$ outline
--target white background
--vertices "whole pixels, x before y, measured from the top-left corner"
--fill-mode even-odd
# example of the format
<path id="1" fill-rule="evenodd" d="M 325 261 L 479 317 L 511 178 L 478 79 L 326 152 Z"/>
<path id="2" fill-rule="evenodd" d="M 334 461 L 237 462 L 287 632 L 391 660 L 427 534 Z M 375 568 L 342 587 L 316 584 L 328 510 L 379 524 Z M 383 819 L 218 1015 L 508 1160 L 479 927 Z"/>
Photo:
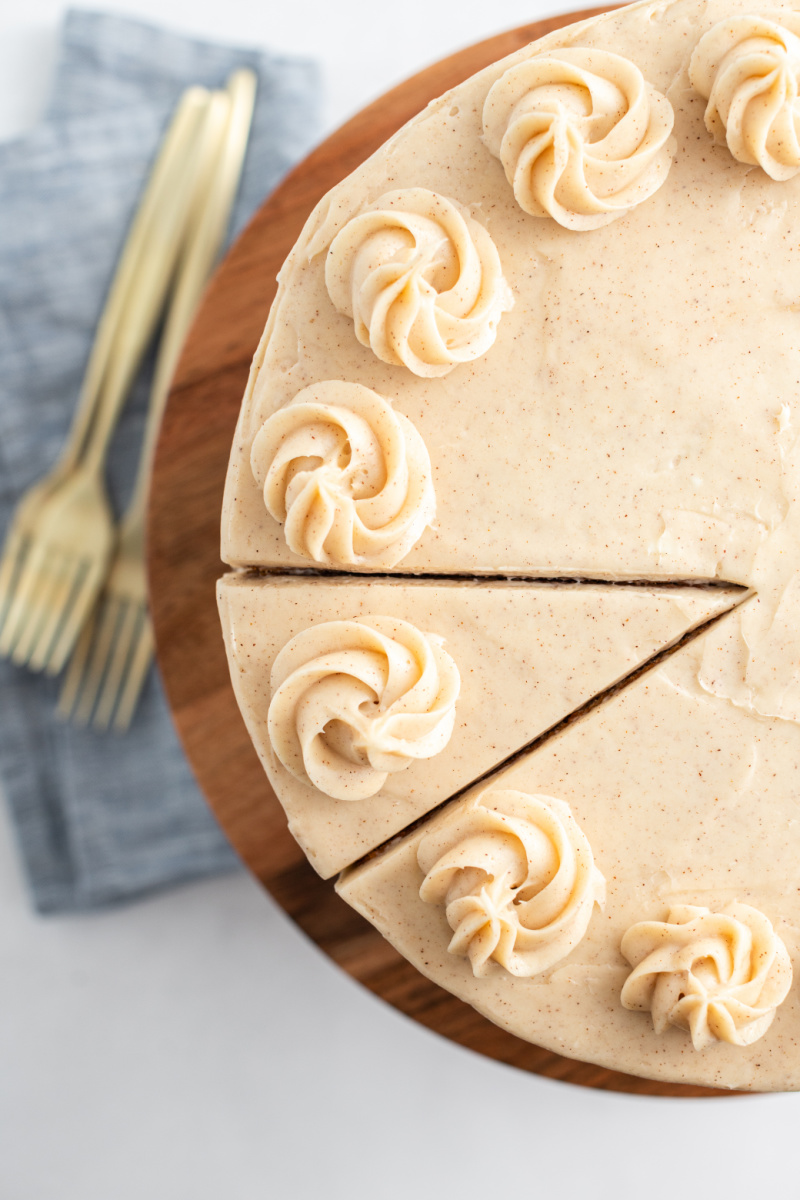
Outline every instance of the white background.
<path id="1" fill-rule="evenodd" d="M 29 912 L 4 816 L 0 821 L 0 1200 L 345 1200 L 531 1197 L 655 1200 L 800 1195 L 796 1148 L 800 1095 L 662 1101 L 597 1093 L 531 1077 L 474 1056 L 426 1032 L 372 998 L 324 958 L 245 874 L 185 888 L 122 910 L 86 918 L 38 919 Z M 380 7 L 365 0 L 131 0 L 109 6 L 200 35 L 316 56 L 323 64 L 327 84 L 326 131 L 389 86 L 440 56 L 493 33 L 570 7 L 555 0 L 459 0 L 408 0 Z M 0 138 L 30 129 L 44 103 L 62 3 L 55 0 L 0 0 Z"/>

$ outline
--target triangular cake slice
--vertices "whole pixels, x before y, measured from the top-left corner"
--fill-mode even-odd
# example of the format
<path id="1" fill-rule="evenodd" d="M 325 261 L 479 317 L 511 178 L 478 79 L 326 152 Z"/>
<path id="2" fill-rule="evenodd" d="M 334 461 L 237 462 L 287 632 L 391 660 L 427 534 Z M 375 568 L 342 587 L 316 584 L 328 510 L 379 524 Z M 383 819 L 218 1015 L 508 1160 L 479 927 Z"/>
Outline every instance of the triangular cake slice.
<path id="1" fill-rule="evenodd" d="M 699 636 L 477 787 L 464 794 L 387 849 L 344 874 L 336 889 L 424 974 L 518 1036 L 570 1057 L 656 1079 L 722 1087 L 797 1090 L 800 1070 L 795 1050 L 800 1032 L 800 997 L 788 984 L 786 952 L 796 958 L 800 925 L 800 828 L 797 799 L 800 727 L 792 722 L 770 721 L 707 692 L 699 682 L 704 646 L 708 634 Z M 553 911 L 529 923 L 539 926 L 537 953 L 546 941 L 547 921 L 560 939 L 526 976 L 532 952 L 524 937 L 512 949 L 477 943 L 490 924 L 475 921 L 479 899 L 501 930 L 510 928 L 495 882 L 511 860 L 492 868 L 488 849 L 474 878 L 461 885 L 452 871 L 478 865 L 474 850 L 477 835 L 505 824 L 510 835 L 526 805 L 535 825 L 542 810 L 559 823 L 579 862 Z M 657 967 L 679 969 L 650 1007 L 652 986 L 626 992 L 633 1009 L 623 1006 L 620 995 L 633 967 L 620 950 L 624 935 L 637 925 L 638 959 L 649 948 Z M 692 910 L 753 915 L 769 937 L 735 945 L 727 917 L 721 939 L 719 923 Z M 673 956 L 666 923 L 685 922 L 688 914 L 705 936 L 694 981 L 685 972 L 692 959 L 685 931 Z M 711 1037 L 699 1021 L 710 954 L 717 955 Z M 591 849 L 592 870 L 583 872 L 584 908 L 577 924 L 567 911 L 577 894 L 584 842 Z M 680 1022 L 679 996 L 694 995 L 699 1049 Z M 738 973 L 727 993 L 727 972 Z"/>
<path id="2" fill-rule="evenodd" d="M 733 607 L 745 594 L 739 588 L 531 584 L 516 582 L 365 580 L 354 577 L 252 577 L 231 574 L 220 580 L 218 597 L 234 691 L 252 739 L 296 838 L 319 873 L 327 877 L 361 857 L 464 788 L 694 628 Z"/>

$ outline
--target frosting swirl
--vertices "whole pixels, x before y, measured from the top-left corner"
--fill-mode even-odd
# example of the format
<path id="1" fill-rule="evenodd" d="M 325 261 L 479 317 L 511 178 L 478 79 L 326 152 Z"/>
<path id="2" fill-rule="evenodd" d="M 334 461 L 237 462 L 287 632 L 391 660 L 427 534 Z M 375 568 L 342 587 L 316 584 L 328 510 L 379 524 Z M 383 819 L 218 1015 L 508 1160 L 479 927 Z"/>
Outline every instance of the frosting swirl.
<path id="1" fill-rule="evenodd" d="M 408 622 L 378 615 L 367 619 L 328 622 L 306 629 L 291 640 L 277 656 L 271 672 L 272 697 L 268 713 L 268 731 L 273 750 L 286 770 L 337 800 L 360 800 L 375 795 L 383 786 L 389 774 L 408 768 L 413 761 L 432 757 L 445 748 L 453 731 L 460 678 L 457 667 L 437 636 L 422 633 Z"/>
<path id="2" fill-rule="evenodd" d="M 764 1035 L 791 986 L 792 968 L 786 948 L 763 913 L 745 904 L 733 903 L 717 914 L 705 908 L 679 904 L 670 908 L 666 922 L 648 921 L 631 926 L 620 943 L 623 955 L 634 968 L 623 987 L 620 1000 L 625 1008 L 651 1012 L 656 1034 L 673 1025 L 690 1032 L 695 1050 L 701 1050 L 718 1040 L 745 1047 Z"/>
<path id="3" fill-rule="evenodd" d="M 798 77 L 800 69 L 800 20 L 794 13 L 779 13 L 773 19 L 759 15 L 743 15 L 718 22 L 700 39 L 690 62 L 689 75 L 692 85 L 708 102 L 705 114 L 705 125 L 718 142 L 726 142 L 733 157 L 742 163 L 758 165 L 775 181 L 788 180 L 800 170 L 800 104 L 798 100 Z"/>
<path id="4" fill-rule="evenodd" d="M 669 100 L 649 85 L 633 62 L 611 52 L 576 48 L 562 48 L 533 57 L 508 69 L 489 90 L 483 110 L 484 139 L 491 153 L 500 159 L 519 206 L 533 216 L 552 216 L 559 224 L 573 230 L 591 230 L 609 223 L 652 195 L 665 180 L 673 159 L 670 135 L 675 117 Z"/>
<path id="5" fill-rule="evenodd" d="M 325 276 L 328 293 L 337 310 L 353 319 L 358 341 L 369 347 L 382 362 L 405 366 L 419 377 L 445 376 L 457 364 L 473 360 L 484 354 L 494 343 L 499 316 L 513 307 L 513 296 L 503 276 L 498 252 L 488 232 L 449 199 L 420 187 L 386 193 L 365 211 L 353 217 L 333 239 L 327 256 Z"/>
<path id="6" fill-rule="evenodd" d="M 392 567 L 406 555 L 436 515 L 430 458 L 426 446 L 413 424 L 380 395 L 359 384 L 327 381 L 305 388 L 287 405 L 273 414 L 256 434 L 251 453 L 251 468 L 263 492 L 266 509 L 283 526 L 286 543 L 294 553 L 326 565 Z"/>
<path id="7" fill-rule="evenodd" d="M 584 937 L 595 903 L 603 904 L 605 890 L 604 879 L 594 865 L 591 849 L 566 803 L 557 799 L 510 790 L 490 790 L 480 794 L 421 839 L 417 861 L 425 875 L 419 896 L 428 903 L 443 905 L 453 935 L 448 948 L 451 953 L 469 958 L 475 977 L 486 975 L 492 959 L 514 976 L 535 976 L 564 958 Z"/>

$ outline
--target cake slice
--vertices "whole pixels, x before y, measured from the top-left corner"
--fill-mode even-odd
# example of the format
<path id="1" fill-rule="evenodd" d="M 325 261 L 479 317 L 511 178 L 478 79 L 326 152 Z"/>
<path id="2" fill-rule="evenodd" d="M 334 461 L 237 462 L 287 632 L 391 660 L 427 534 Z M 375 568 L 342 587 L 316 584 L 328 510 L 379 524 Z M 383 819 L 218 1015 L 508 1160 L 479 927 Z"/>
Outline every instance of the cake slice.
<path id="1" fill-rule="evenodd" d="M 362 579 L 355 577 L 252 577 L 229 574 L 219 582 L 218 599 L 234 690 L 252 740 L 296 838 L 319 873 L 326 878 L 361 857 L 476 780 L 692 630 L 736 605 L 746 594 L 739 588 L 532 584 L 510 581 L 499 582 Z"/>
<path id="2" fill-rule="evenodd" d="M 800 1000 L 789 982 L 800 935 L 800 824 L 797 799 L 800 728 L 793 722 L 768 721 L 705 690 L 699 681 L 706 635 L 700 636 L 418 826 L 413 832 L 342 876 L 336 889 L 422 972 L 513 1033 L 561 1054 L 651 1078 L 720 1087 L 766 1090 L 800 1089 L 800 1067 L 795 1050 L 800 1031 Z M 535 884 L 507 901 L 496 891 L 523 818 L 529 823 L 527 862 L 538 862 L 540 880 L 563 889 L 555 905 L 544 886 L 539 901 L 552 909 L 528 919 L 522 909 L 538 897 Z M 542 811 L 560 828 L 559 870 L 542 855 Z M 525 923 L 535 928 L 539 945 L 525 944 Z M 680 1005 L 695 1004 L 692 1030 Z M 522 923 L 524 936 L 515 946 L 512 933 Z M 666 977 L 656 993 L 651 975 Z M 693 936 L 701 939 L 691 965 Z"/>

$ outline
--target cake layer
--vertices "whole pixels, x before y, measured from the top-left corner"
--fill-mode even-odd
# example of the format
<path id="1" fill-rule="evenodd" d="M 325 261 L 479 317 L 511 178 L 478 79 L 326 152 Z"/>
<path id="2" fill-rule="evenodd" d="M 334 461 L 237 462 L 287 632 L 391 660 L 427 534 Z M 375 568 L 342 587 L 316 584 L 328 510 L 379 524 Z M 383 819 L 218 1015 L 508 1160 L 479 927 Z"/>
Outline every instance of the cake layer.
<path id="1" fill-rule="evenodd" d="M 393 846 L 342 876 L 336 889 L 422 972 L 518 1036 L 564 1055 L 651 1078 L 720 1087 L 762 1090 L 800 1088 L 800 1003 L 796 985 L 790 988 L 782 943 L 797 971 L 800 948 L 800 826 L 797 801 L 800 730 L 793 722 L 767 721 L 704 690 L 698 681 L 705 633 L 500 772 L 442 810 Z M 508 791 L 547 797 L 556 814 L 568 806 L 606 882 L 604 906 L 595 907 L 584 936 L 558 963 L 530 977 L 517 977 L 494 959 L 478 976 L 464 953 L 447 951 L 454 931 L 441 903 L 419 897 L 445 822 L 460 818 L 483 796 L 483 805 L 508 807 Z M 769 1025 L 750 1046 L 714 1039 L 697 1051 L 687 1030 L 671 1024 L 656 1033 L 657 1012 L 628 1010 L 619 999 L 631 971 L 631 941 L 650 936 L 664 965 L 669 948 L 663 923 L 689 917 L 708 927 L 707 908 L 728 929 L 732 913 L 756 918 L 780 940 L 772 974 L 780 976 L 774 1020 L 759 1011 L 759 989 L 749 992 L 747 979 L 727 1008 L 737 1019 Z M 733 966 L 749 975 L 759 971 L 758 940 Z M 722 978 L 739 949 L 725 935 L 716 970 Z M 684 975 L 673 998 L 693 990 Z M 620 948 L 625 933 L 639 927 L 626 941 L 627 961 Z M 756 1024 L 744 1027 L 744 1037 L 760 1032 Z M 701 959 L 698 974 L 709 971 L 710 959 Z"/>
<path id="2" fill-rule="evenodd" d="M 530 584 L 507 582 L 365 580 L 352 577 L 251 577 L 229 574 L 219 582 L 218 598 L 234 690 L 253 742 L 297 839 L 316 869 L 326 878 L 362 856 L 465 787 L 694 628 L 736 605 L 745 594 L 737 588 Z M 420 651 L 407 626 L 432 644 L 429 667 L 441 677 L 419 718 L 426 721 L 424 755 L 397 770 L 390 761 L 384 784 L 357 798 L 336 798 L 312 784 L 299 759 L 292 769 L 292 742 L 305 719 L 307 742 L 310 706 L 321 704 L 334 733 L 322 731 L 314 745 L 316 779 L 331 788 L 331 757 L 341 766 L 343 721 L 361 723 L 364 711 L 395 721 L 405 702 L 392 694 L 382 656 L 386 638 L 399 637 L 400 671 Z M 363 756 L 345 746 L 344 789 L 363 782 Z M 367 641 L 353 642 L 353 622 L 368 623 Z M 311 650 L 285 648 L 300 636 L 315 639 Z M 412 685 L 420 672 L 416 661 L 410 667 Z M 391 736 L 390 754 L 397 754 L 396 731 Z M 327 635 L 319 628 L 333 622 L 339 623 Z"/>

